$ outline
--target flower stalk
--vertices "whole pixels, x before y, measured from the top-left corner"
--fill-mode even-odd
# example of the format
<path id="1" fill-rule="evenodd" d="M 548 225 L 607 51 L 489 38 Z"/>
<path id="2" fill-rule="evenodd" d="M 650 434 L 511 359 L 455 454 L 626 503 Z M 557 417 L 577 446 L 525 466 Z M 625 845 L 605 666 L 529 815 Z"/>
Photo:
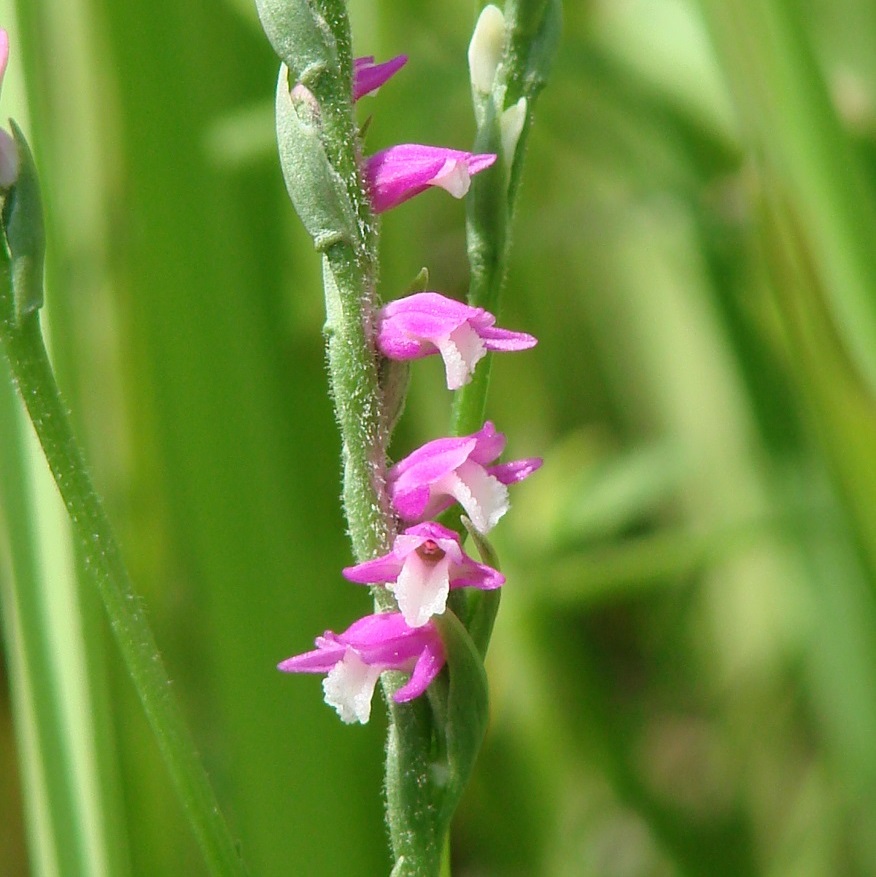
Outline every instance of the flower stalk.
<path id="1" fill-rule="evenodd" d="M 352 112 L 354 101 L 382 84 L 400 68 L 402 56 L 379 65 L 372 56 L 353 60 L 344 5 L 316 0 L 256 0 L 262 24 L 282 63 L 277 93 L 277 130 L 280 160 L 290 198 L 323 259 L 330 388 L 342 437 L 345 511 L 357 565 L 343 571 L 349 580 L 372 585 L 378 613 L 358 620 L 340 635 L 328 631 L 316 640 L 316 649 L 287 659 L 278 666 L 288 672 L 325 673 L 324 697 L 345 722 L 368 721 L 373 685 L 381 678 L 389 712 L 386 770 L 387 819 L 394 858 L 393 877 L 432 877 L 450 872 L 448 830 L 483 739 L 487 718 L 487 688 L 482 658 L 491 625 L 480 623 L 476 641 L 450 607 L 451 590 L 497 590 L 505 578 L 496 570 L 465 555 L 457 534 L 428 519 L 458 501 L 481 534 L 490 529 L 508 509 L 508 485 L 527 477 L 541 464 L 537 458 L 497 464 L 505 439 L 480 419 L 465 438 L 438 439 L 387 470 L 388 436 L 402 406 L 407 373 L 398 363 L 439 352 L 444 359 L 449 389 L 466 386 L 488 350 L 519 351 L 535 345 L 533 336 L 494 327 L 495 319 L 476 299 L 496 298 L 504 271 L 509 182 L 515 162 L 499 162 L 502 148 L 513 155 L 526 124 L 526 100 L 517 95 L 506 118 L 503 93 L 485 95 L 478 117 L 490 147 L 471 152 L 417 144 L 396 145 L 366 158 Z M 482 270 L 473 279 L 472 308 L 426 290 L 380 309 L 375 286 L 378 266 L 376 215 L 437 186 L 460 198 L 468 193 L 475 175 L 495 178 L 481 193 L 490 203 L 488 227 L 477 250 L 484 254 Z M 493 27 L 490 59 L 478 65 L 479 84 L 497 79 L 502 57 Z M 478 405 L 468 405 L 469 414 L 484 407 L 486 382 L 479 382 Z M 502 15 L 491 15 L 501 37 Z M 408 528 L 398 537 L 399 522 Z"/>
<path id="2" fill-rule="evenodd" d="M 469 305 L 482 308 L 498 316 L 500 312 L 500 293 L 507 273 L 511 222 L 522 172 L 526 143 L 538 95 L 546 83 L 559 38 L 562 19 L 562 0 L 507 0 L 503 14 L 496 6 L 488 5 L 482 12 L 470 46 L 469 59 L 477 131 L 474 142 L 475 152 L 496 152 L 500 158 L 493 173 L 473 179 L 466 207 L 466 235 L 470 268 Z M 487 356 L 472 381 L 457 394 L 453 402 L 452 431 L 455 435 L 473 433 L 485 420 L 491 358 Z M 508 136 L 510 128 L 520 132 L 513 138 Z M 500 37 L 502 20 L 504 24 L 504 42 Z"/>
<path id="3" fill-rule="evenodd" d="M 527 139 L 538 95 L 546 84 L 559 39 L 562 21 L 562 0 L 507 0 L 503 12 L 491 3 L 482 10 L 468 53 L 476 129 L 474 151 L 496 152 L 499 156 L 494 174 L 481 176 L 473 180 L 466 207 L 466 234 L 470 273 L 468 304 L 499 315 L 501 290 L 507 274 L 511 227 L 522 171 Z M 451 413 L 452 434 L 460 436 L 475 432 L 485 420 L 492 356 L 487 354 L 472 379 L 455 396 Z M 501 595 L 497 592 L 452 593 L 449 604 L 473 635 L 482 655 L 486 653 Z"/>
<path id="4" fill-rule="evenodd" d="M 345 4 L 313 4 L 300 0 L 259 0 L 258 9 L 266 34 L 283 62 L 277 90 L 277 134 L 281 165 L 291 199 L 323 260 L 329 381 L 342 441 L 344 507 L 355 557 L 362 561 L 389 549 L 394 532 L 383 485 L 388 430 L 383 414 L 377 358 L 368 331 L 376 307 L 377 231 L 356 155 L 357 133 L 352 111 L 354 64 Z"/>

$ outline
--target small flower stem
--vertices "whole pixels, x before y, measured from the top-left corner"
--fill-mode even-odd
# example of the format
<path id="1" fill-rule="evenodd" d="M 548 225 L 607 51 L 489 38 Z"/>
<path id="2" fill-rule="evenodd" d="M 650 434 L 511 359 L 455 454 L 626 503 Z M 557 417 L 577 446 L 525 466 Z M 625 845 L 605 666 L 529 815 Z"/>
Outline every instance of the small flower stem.
<path id="1" fill-rule="evenodd" d="M 442 854 L 441 870 L 440 877 L 452 877 L 451 862 L 451 857 L 450 836 L 448 832 L 445 842 Z"/>
<path id="2" fill-rule="evenodd" d="M 498 159 L 492 170 L 474 177 L 467 201 L 466 228 L 471 277 L 468 298 L 469 304 L 487 309 L 498 317 L 501 291 L 507 271 L 510 246 L 510 232 L 536 98 L 545 84 L 559 38 L 562 13 L 560 0 L 507 0 L 504 12 L 508 34 L 505 53 L 496 72 L 492 93 L 480 100 L 479 123 L 474 146 L 474 152 L 496 152 Z M 480 429 L 486 416 L 492 354 L 488 354 L 480 364 L 470 383 L 457 392 L 452 408 L 451 427 L 453 435 L 466 435 Z M 485 657 L 499 605 L 499 592 L 457 592 L 451 595 L 449 603 L 470 632 L 481 654 Z M 501 132 L 501 113 L 522 97 L 526 99 L 526 119 L 513 155 L 504 155 Z"/>
<path id="3" fill-rule="evenodd" d="M 24 804 L 28 817 L 30 855 L 36 870 L 61 875 L 69 874 L 62 862 L 81 863 L 78 840 L 83 834 L 72 786 L 77 774 L 65 738 L 63 696 L 52 660 L 53 648 L 45 610 L 47 583 L 41 581 L 32 497 L 29 492 L 23 462 L 26 450 L 19 424 L 18 399 L 7 380 L 6 367 L 0 367 L 0 433 L 4 437 L 0 462 L 0 505 L 16 511 L 5 519 L 9 550 L 9 576 L 0 576 L 0 613 L 20 759 Z"/>
<path id="4" fill-rule="evenodd" d="M 468 303 L 498 315 L 500 294 L 507 269 L 508 243 L 508 228 L 511 206 L 507 197 L 508 177 L 501 155 L 501 141 L 497 116 L 491 103 L 487 116 L 479 129 L 474 146 L 474 152 L 499 152 L 499 159 L 491 170 L 474 178 L 466 203 L 466 233 L 471 276 L 468 297 Z M 476 370 L 471 381 L 455 394 L 451 418 L 453 435 L 464 435 L 477 431 L 483 425 L 491 370 L 492 354 L 488 354 Z"/>
<path id="5" fill-rule="evenodd" d="M 152 633 L 134 590 L 100 499 L 94 489 L 73 432 L 44 346 L 37 310 L 17 319 L 11 301 L 11 288 L 8 275 L 0 279 L 0 338 L 14 381 L 23 400 L 70 518 L 81 550 L 86 574 L 98 589 L 124 661 L 130 673 L 157 742 L 212 874 L 219 875 L 242 875 L 246 873 L 228 829 L 219 811 L 217 800 L 172 693 L 170 683 Z"/>
<path id="6" fill-rule="evenodd" d="M 471 277 L 468 298 L 469 304 L 487 309 L 498 317 L 501 291 L 507 273 L 511 225 L 522 172 L 526 143 L 537 96 L 545 84 L 559 38 L 562 13 L 560 0 L 507 0 L 504 13 L 509 34 L 505 54 L 498 67 L 492 92 L 484 101 L 484 111 L 475 137 L 474 152 L 495 152 L 499 158 L 491 170 L 474 178 L 467 199 L 466 228 Z M 485 417 L 492 355 L 488 354 L 483 360 L 470 382 L 455 395 L 452 414 L 452 430 L 455 435 L 469 434 L 482 426 Z M 522 97 L 526 99 L 526 120 L 512 157 L 503 155 L 501 131 L 501 113 Z"/>

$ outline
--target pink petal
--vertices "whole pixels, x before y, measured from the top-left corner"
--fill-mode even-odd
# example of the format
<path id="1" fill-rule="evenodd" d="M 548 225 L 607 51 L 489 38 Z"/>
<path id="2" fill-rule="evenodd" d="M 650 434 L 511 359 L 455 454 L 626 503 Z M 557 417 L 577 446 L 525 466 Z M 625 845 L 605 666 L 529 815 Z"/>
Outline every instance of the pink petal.
<path id="1" fill-rule="evenodd" d="M 526 458 L 523 459 L 493 466 L 489 468 L 489 472 L 505 485 L 518 482 L 523 480 L 536 471 L 542 466 L 543 462 L 542 458 Z"/>
<path id="2" fill-rule="evenodd" d="M 446 660 L 443 645 L 433 627 L 434 639 L 425 646 L 415 666 L 410 680 L 394 694 L 394 700 L 399 703 L 407 702 L 423 694 L 442 669 Z"/>
<path id="3" fill-rule="evenodd" d="M 383 583 L 395 580 L 402 566 L 402 562 L 393 551 L 389 554 L 343 569 L 342 574 L 349 581 L 361 584 L 372 584 Z"/>
<path id="4" fill-rule="evenodd" d="M 490 166 L 497 156 L 490 154 L 477 155 L 456 150 L 417 144 L 401 144 L 378 152 L 365 160 L 364 172 L 371 194 L 373 208 L 376 213 L 383 212 L 402 203 L 430 186 L 437 185 L 447 188 L 458 197 L 465 193 L 460 188 L 467 190 L 467 184 L 460 181 Z"/>
<path id="5" fill-rule="evenodd" d="M 319 648 L 287 659 L 278 664 L 278 669 L 287 672 L 324 673 L 329 671 L 337 662 L 342 659 L 346 649 L 342 644 L 332 649 L 323 649 Z"/>
<path id="6" fill-rule="evenodd" d="M 492 422 L 486 421 L 481 429 L 469 437 L 475 441 L 475 447 L 470 456 L 472 460 L 483 465 L 487 465 L 500 456 L 505 447 L 506 441 L 504 434 L 497 432 Z"/>
<path id="7" fill-rule="evenodd" d="M 476 434 L 472 436 L 442 438 L 428 442 L 391 467 L 388 473 L 388 480 L 392 483 L 401 482 L 405 485 L 409 480 L 418 483 L 435 480 L 463 463 L 474 451 L 477 445 Z"/>
<path id="8" fill-rule="evenodd" d="M 478 331 L 488 350 L 499 351 L 519 351 L 534 347 L 537 343 L 537 339 L 526 333 L 516 332 L 498 328 L 490 327 Z"/>
<path id="9" fill-rule="evenodd" d="M 476 562 L 471 558 L 466 556 L 465 562 L 454 569 L 452 573 L 451 588 L 473 587 L 483 590 L 490 590 L 498 588 L 505 584 L 506 580 L 505 576 L 493 568 Z"/>
<path id="10" fill-rule="evenodd" d="M 388 642 L 392 643 L 403 639 L 410 631 L 399 613 L 375 613 L 359 619 L 348 627 L 346 631 L 336 637 L 338 641 L 362 651 L 373 648 L 380 648 Z"/>
<path id="11" fill-rule="evenodd" d="M 380 311 L 380 332 L 398 332 L 421 339 L 431 340 L 448 334 L 467 321 L 478 312 L 462 303 L 431 292 L 425 292 L 412 295 L 386 304 Z"/>
<path id="12" fill-rule="evenodd" d="M 430 509 L 430 501 L 433 496 L 429 486 L 424 484 L 403 485 L 396 489 L 390 486 L 390 498 L 393 507 L 403 521 L 413 521 L 438 514 L 434 510 L 427 514 L 427 509 Z M 444 507 L 445 508 L 453 503 L 449 500 Z"/>
<path id="13" fill-rule="evenodd" d="M 390 78 L 407 63 L 408 58 L 404 55 L 400 55 L 380 64 L 375 64 L 373 56 L 359 58 L 354 60 L 354 75 L 353 100 L 358 101 L 361 97 L 375 92 Z"/>
<path id="14" fill-rule="evenodd" d="M 9 41 L 8 32 L 4 29 L 0 28 L 0 86 L 1 86 L 8 62 L 9 54 Z"/>

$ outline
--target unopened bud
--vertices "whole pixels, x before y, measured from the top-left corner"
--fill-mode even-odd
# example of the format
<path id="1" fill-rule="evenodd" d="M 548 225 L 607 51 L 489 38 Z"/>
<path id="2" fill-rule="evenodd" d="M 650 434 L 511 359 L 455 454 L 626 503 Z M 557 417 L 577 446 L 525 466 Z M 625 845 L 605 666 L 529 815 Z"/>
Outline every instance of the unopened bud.
<path id="1" fill-rule="evenodd" d="M 527 107 L 526 98 L 521 97 L 515 104 L 505 110 L 502 114 L 500 122 L 500 127 L 502 147 L 506 167 L 510 168 L 513 163 L 517 145 L 526 119 Z"/>
<path id="2" fill-rule="evenodd" d="M 15 183 L 18 178 L 20 163 L 16 143 L 10 134 L 5 129 L 0 129 L 0 191 L 10 189 Z"/>
<path id="3" fill-rule="evenodd" d="M 496 72 L 504 50 L 505 38 L 505 19 L 503 13 L 497 6 L 490 4 L 482 9 L 469 46 L 468 57 L 472 87 L 475 91 L 486 95 L 492 92 Z"/>

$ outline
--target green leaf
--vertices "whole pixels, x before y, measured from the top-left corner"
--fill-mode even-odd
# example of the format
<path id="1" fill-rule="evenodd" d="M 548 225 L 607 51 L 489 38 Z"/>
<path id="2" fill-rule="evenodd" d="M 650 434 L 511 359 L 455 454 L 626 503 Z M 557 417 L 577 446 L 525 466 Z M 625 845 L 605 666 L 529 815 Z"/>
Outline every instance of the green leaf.
<path id="1" fill-rule="evenodd" d="M 447 654 L 448 680 L 444 710 L 445 743 L 448 772 L 447 782 L 442 801 L 439 818 L 447 828 L 471 774 L 486 731 L 488 716 L 488 691 L 486 675 L 482 659 L 472 639 L 458 618 L 450 611 L 434 619 L 441 634 Z"/>
<path id="2" fill-rule="evenodd" d="M 485 564 L 497 570 L 500 569 L 497 553 L 486 536 L 477 530 L 467 516 L 461 515 L 460 520 L 465 529 L 477 548 L 481 561 Z"/>

